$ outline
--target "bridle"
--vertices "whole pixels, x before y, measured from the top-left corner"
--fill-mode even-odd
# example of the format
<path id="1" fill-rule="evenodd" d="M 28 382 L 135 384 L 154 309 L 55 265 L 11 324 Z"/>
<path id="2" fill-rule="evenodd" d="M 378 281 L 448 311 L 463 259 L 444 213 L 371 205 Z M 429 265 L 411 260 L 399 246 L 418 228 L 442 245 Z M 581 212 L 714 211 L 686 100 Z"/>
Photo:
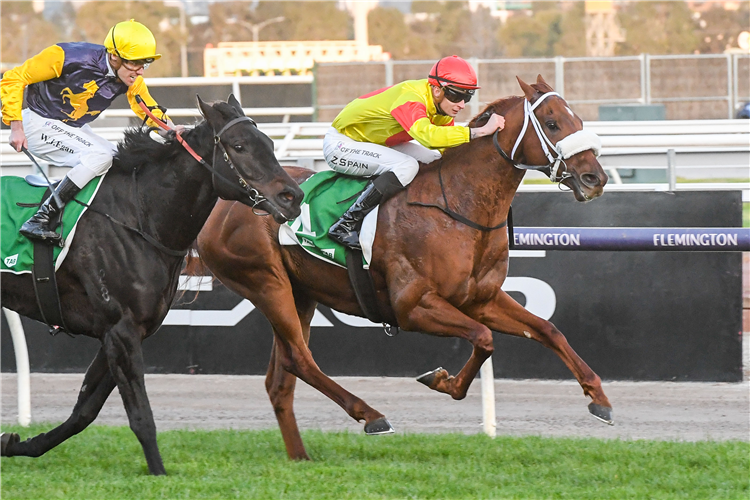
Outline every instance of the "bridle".
<path id="1" fill-rule="evenodd" d="M 598 157 L 601 149 L 601 139 L 591 131 L 580 130 L 571 134 L 554 144 L 548 138 L 534 113 L 535 109 L 548 97 L 553 96 L 561 97 L 557 92 L 549 92 L 544 94 L 532 105 L 528 99 L 524 98 L 524 122 L 510 155 L 504 152 L 498 141 L 498 129 L 493 136 L 493 143 L 497 151 L 516 168 L 524 170 L 549 171 L 549 181 L 560 183 L 573 176 L 568 170 L 565 160 L 576 154 L 589 149 L 593 150 L 594 154 Z M 530 122 L 540 142 L 543 151 L 549 163 L 545 165 L 529 165 L 518 163 L 514 159 L 517 150 L 523 139 L 528 128 Z M 488 109 L 485 114 L 492 113 Z M 560 166 L 564 167 L 560 173 Z"/>
<path id="2" fill-rule="evenodd" d="M 236 174 L 238 178 L 238 185 L 223 176 L 200 156 L 193 149 L 181 136 L 179 132 L 174 133 L 180 143 L 197 161 L 211 172 L 217 178 L 229 185 L 229 187 L 249 197 L 253 204 L 252 207 L 254 211 L 256 206 L 268 200 L 257 190 L 251 187 L 234 166 L 230 160 L 227 152 L 220 140 L 221 135 L 231 127 L 240 122 L 249 121 L 257 127 L 254 121 L 250 117 L 243 116 L 231 120 L 221 128 L 219 132 L 214 134 L 213 162 L 215 165 L 218 149 L 222 150 L 224 160 Z M 188 250 L 175 250 L 167 247 L 151 235 L 144 231 L 140 205 L 136 211 L 137 215 L 138 227 L 136 228 L 119 221 L 108 214 L 95 209 L 88 204 L 73 199 L 78 203 L 97 213 L 101 214 L 112 222 L 124 228 L 137 234 L 160 251 L 168 255 L 183 258 Z M 140 96 L 136 95 L 136 101 L 147 116 L 165 130 L 174 130 L 169 125 L 155 116 L 144 102 Z M 133 188 L 135 192 L 134 199 L 140 200 L 138 193 L 137 169 L 133 169 Z M 268 215 L 268 213 L 256 213 L 260 215 Z"/>
<path id="3" fill-rule="evenodd" d="M 214 147 L 212 157 L 212 162 L 215 166 L 218 151 L 221 150 L 224 162 L 226 162 L 238 178 L 234 181 L 225 177 L 209 164 L 199 155 L 194 150 L 184 139 L 179 132 L 175 132 L 175 136 L 178 141 L 186 150 L 196 160 L 213 174 L 214 178 L 224 183 L 230 188 L 248 197 L 252 203 L 252 208 L 254 212 L 257 206 L 268 200 L 256 189 L 249 185 L 249 184 L 235 167 L 230 159 L 227 151 L 221 140 L 221 135 L 237 123 L 248 121 L 257 128 L 256 122 L 249 117 L 245 116 L 240 116 L 226 123 L 218 132 L 214 134 Z M 155 116 L 139 95 L 137 95 L 136 100 L 138 104 L 147 116 L 153 120 L 159 127 L 165 130 L 174 130 L 169 125 Z M 267 215 L 267 213 L 259 213 L 259 215 Z"/>

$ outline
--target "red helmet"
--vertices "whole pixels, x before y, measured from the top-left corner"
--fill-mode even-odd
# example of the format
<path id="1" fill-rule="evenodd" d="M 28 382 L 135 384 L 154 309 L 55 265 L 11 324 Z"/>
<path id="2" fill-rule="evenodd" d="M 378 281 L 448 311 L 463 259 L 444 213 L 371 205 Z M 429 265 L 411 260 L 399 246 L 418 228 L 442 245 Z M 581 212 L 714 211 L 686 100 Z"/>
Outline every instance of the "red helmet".
<path id="1" fill-rule="evenodd" d="M 477 89 L 481 88 L 477 84 L 477 77 L 475 72 L 471 65 L 465 60 L 460 57 L 453 55 L 454 56 L 445 57 L 436 62 L 430 71 L 428 82 L 436 87 L 453 86 L 465 89 Z"/>

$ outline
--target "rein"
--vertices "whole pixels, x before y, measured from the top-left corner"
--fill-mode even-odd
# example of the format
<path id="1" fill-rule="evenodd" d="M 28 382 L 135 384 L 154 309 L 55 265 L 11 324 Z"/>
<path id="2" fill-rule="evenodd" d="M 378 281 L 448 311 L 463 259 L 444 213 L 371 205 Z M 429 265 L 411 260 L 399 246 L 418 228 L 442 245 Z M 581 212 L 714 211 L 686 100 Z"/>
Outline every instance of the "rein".
<path id="1" fill-rule="evenodd" d="M 507 225 L 508 221 L 507 219 L 498 225 L 490 227 L 478 224 L 455 212 L 449 208 L 447 199 L 442 178 L 442 162 L 438 168 L 438 173 L 441 192 L 446 206 L 443 208 L 442 206 L 436 205 L 439 208 L 445 213 L 455 220 L 475 229 L 485 231 L 489 231 L 501 228 Z"/>
<path id="2" fill-rule="evenodd" d="M 252 203 L 253 209 L 267 200 L 257 189 L 251 187 L 235 167 L 231 161 L 227 152 L 220 140 L 221 135 L 232 126 L 240 122 L 249 121 L 257 127 L 256 122 L 249 117 L 245 116 L 241 116 L 230 121 L 217 133 L 214 134 L 214 144 L 213 163 L 215 163 L 217 148 L 220 148 L 223 154 L 223 158 L 230 168 L 237 176 L 237 182 L 239 186 L 229 179 L 226 178 L 210 165 L 199 155 L 194 150 L 184 139 L 179 132 L 175 132 L 175 136 L 178 141 L 194 159 L 211 172 L 217 179 L 226 184 L 232 189 L 248 196 Z M 169 125 L 154 115 L 139 95 L 137 95 L 136 100 L 138 104 L 147 116 L 151 119 L 161 128 L 168 131 L 173 130 Z"/>
<path id="3" fill-rule="evenodd" d="M 180 133 L 176 132 L 175 137 L 191 156 L 212 173 L 215 177 L 229 185 L 233 189 L 239 191 L 244 195 L 248 195 L 253 204 L 253 208 L 267 200 L 255 189 L 250 187 L 245 180 L 239 173 L 229 159 L 228 154 L 220 140 L 220 136 L 233 125 L 243 121 L 249 121 L 255 126 L 255 122 L 251 118 L 244 116 L 229 121 L 214 137 L 214 163 L 217 151 L 217 145 L 221 148 L 225 161 L 238 176 L 239 186 L 223 176 L 210 165 L 181 137 Z M 138 203 L 136 214 L 139 226 L 136 228 L 119 221 L 110 215 L 74 198 L 75 202 L 107 218 L 113 223 L 137 234 L 150 244 L 166 255 L 182 258 L 187 254 L 187 250 L 175 250 L 167 247 L 143 230 L 142 212 L 139 199 L 137 177 L 137 169 L 133 169 L 133 188 L 135 192 L 135 199 Z M 138 94 L 135 99 L 145 114 L 164 130 L 174 130 L 169 125 L 154 115 Z"/>

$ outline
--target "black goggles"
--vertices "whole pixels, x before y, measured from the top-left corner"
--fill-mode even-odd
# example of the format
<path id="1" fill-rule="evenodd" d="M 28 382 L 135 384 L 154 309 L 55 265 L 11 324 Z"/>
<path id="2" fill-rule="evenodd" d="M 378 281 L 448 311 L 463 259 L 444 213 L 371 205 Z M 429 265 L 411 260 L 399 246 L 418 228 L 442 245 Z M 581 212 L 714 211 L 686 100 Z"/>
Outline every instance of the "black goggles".
<path id="1" fill-rule="evenodd" d="M 469 103 L 474 94 L 474 90 L 468 89 L 460 91 L 452 87 L 446 87 L 442 87 L 444 92 L 445 98 L 452 103 L 458 103 L 462 101 L 465 103 Z"/>

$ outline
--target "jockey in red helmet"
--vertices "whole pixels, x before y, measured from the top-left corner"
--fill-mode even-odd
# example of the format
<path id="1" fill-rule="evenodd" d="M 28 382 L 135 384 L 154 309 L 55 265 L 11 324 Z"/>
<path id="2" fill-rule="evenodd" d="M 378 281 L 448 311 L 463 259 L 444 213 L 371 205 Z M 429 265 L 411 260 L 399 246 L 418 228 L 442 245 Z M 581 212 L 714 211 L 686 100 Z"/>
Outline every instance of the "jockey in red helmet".
<path id="1" fill-rule="evenodd" d="M 348 211 L 329 229 L 329 236 L 334 240 L 351 248 L 360 248 L 359 231 L 363 217 L 380 203 L 410 183 L 418 172 L 420 162 L 426 164 L 440 158 L 443 149 L 460 145 L 478 137 L 489 135 L 504 127 L 504 118 L 494 113 L 483 127 L 472 128 L 455 125 L 454 119 L 472 98 L 479 87 L 475 71 L 467 61 L 455 55 L 439 59 L 431 69 L 427 79 L 406 81 L 365 95 L 349 103 L 337 116 L 324 140 L 324 156 L 331 169 L 345 174 L 369 177 L 377 175 Z"/>

